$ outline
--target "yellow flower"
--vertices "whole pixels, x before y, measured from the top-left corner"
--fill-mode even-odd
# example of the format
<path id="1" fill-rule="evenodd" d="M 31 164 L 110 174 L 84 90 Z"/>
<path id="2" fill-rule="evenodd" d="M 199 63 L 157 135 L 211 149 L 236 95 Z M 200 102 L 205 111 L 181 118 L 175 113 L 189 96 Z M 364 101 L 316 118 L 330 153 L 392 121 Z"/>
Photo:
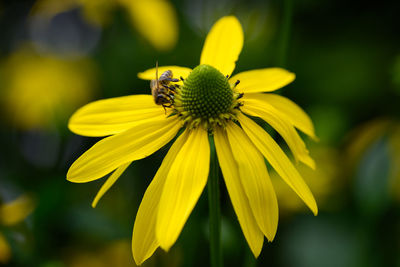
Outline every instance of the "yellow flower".
<path id="1" fill-rule="evenodd" d="M 144 1 L 138 0 L 65 0 L 61 1 L 57 0 L 38 0 L 33 8 L 32 13 L 36 15 L 40 15 L 46 18 L 50 18 L 59 13 L 67 11 L 76 8 L 82 8 L 82 12 L 85 19 L 90 23 L 97 26 L 101 26 L 107 22 L 113 9 L 120 7 L 126 10 L 133 25 L 142 36 L 158 50 L 167 50 L 171 49 L 175 46 L 178 36 L 178 28 L 175 9 L 167 0 L 148 0 Z"/>
<path id="2" fill-rule="evenodd" d="M 0 93 L 2 105 L 8 115 L 5 117 L 18 127 L 25 129 L 40 128 L 51 128 L 59 121 L 64 123 L 73 110 L 89 100 L 93 92 L 93 87 L 95 83 L 94 72 L 94 68 L 92 64 L 88 59 L 70 60 L 60 59 L 51 54 L 43 55 L 36 54 L 29 46 L 24 46 L 8 57 L 1 65 L 2 84 Z"/>
<path id="3" fill-rule="evenodd" d="M 167 250 L 174 244 L 205 186 L 209 172 L 210 158 L 209 135 L 213 136 L 218 159 L 231 200 L 246 239 L 256 258 L 261 250 L 265 235 L 270 242 L 275 236 L 278 220 L 278 203 L 264 161 L 264 157 L 282 178 L 317 215 L 317 205 L 311 192 L 290 160 L 267 132 L 245 114 L 263 119 L 279 132 L 287 143 L 296 159 L 312 167 L 314 163 L 295 127 L 315 138 L 311 119 L 295 104 L 282 96 L 261 93 L 277 90 L 294 80 L 295 74 L 279 68 L 261 69 L 239 73 L 230 78 L 243 45 L 243 33 L 241 25 L 235 17 L 229 16 L 221 19 L 213 26 L 205 41 L 199 65 L 192 70 L 184 67 L 168 66 L 158 68 L 159 74 L 171 69 L 175 77 L 181 77 L 185 80 L 172 83 L 169 100 L 165 112 L 161 105 L 155 105 L 152 95 L 137 95 L 97 101 L 81 108 L 70 119 L 69 128 L 77 134 L 89 136 L 109 136 L 100 141 L 74 162 L 67 175 L 67 180 L 80 183 L 92 181 L 114 171 L 100 190 L 94 204 L 116 180 L 131 162 L 149 156 L 172 140 L 183 127 L 183 132 L 173 144 L 144 195 L 135 220 L 132 243 L 133 256 L 138 265 L 151 256 L 158 247 Z M 155 79 L 155 68 L 139 74 L 142 79 Z"/>
<path id="4" fill-rule="evenodd" d="M 1 205 L 0 206 L 0 225 L 11 226 L 17 224 L 27 218 L 33 211 L 36 205 L 34 199 L 27 195 L 22 195 L 14 200 Z M 11 248 L 4 235 L 0 231 L 0 264 L 6 264 L 10 259 L 12 254 L 11 252 Z"/>

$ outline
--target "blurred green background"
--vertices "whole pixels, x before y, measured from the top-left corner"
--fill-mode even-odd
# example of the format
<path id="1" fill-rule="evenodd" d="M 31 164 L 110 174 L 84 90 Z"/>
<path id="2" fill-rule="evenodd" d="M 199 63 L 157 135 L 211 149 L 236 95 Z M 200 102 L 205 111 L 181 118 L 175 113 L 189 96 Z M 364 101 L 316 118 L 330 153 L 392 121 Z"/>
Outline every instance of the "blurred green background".
<path id="1" fill-rule="evenodd" d="M 276 237 L 272 244 L 266 241 L 258 261 L 253 258 L 241 231 L 223 183 L 221 189 L 223 254 L 226 266 L 400 266 L 400 34 L 398 23 L 399 2 L 331 1 L 308 0 L 304 1 L 234 1 L 188 0 L 162 1 L 162 8 L 138 1 L 86 0 L 50 1 L 19 0 L 15 1 L 0 1 L 0 64 L 0 265 L 57 267 L 70 266 L 134 266 L 130 248 L 131 233 L 136 212 L 146 188 L 168 150 L 168 146 L 147 158 L 133 163 L 93 210 L 90 204 L 104 180 L 83 184 L 74 184 L 65 180 L 66 172 L 73 161 L 99 139 L 75 136 L 67 128 L 68 118 L 78 107 L 97 99 L 150 92 L 149 83 L 137 78 L 137 73 L 158 64 L 194 67 L 198 64 L 204 39 L 212 24 L 221 16 L 234 14 L 241 21 L 245 34 L 245 43 L 234 73 L 252 69 L 277 66 L 286 68 L 297 75 L 295 82 L 277 92 L 290 98 L 306 110 L 314 122 L 319 142 L 305 139 L 317 166 L 316 172 L 299 165 L 299 169 L 315 195 L 320 211 L 316 218 L 289 188 L 277 179 L 273 179 L 280 207 L 280 220 Z M 142 266 L 208 266 L 209 259 L 207 195 L 203 193 L 178 240 L 168 254 L 160 250 Z"/>

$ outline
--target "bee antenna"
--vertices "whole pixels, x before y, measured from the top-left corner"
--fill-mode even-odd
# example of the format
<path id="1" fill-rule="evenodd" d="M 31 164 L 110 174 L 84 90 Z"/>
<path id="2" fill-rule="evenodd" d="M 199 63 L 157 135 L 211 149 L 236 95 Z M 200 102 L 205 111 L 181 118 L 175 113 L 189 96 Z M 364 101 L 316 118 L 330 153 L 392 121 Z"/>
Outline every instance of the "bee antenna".
<path id="1" fill-rule="evenodd" d="M 157 88 L 159 88 L 158 73 L 158 61 L 156 61 L 156 76 Z"/>

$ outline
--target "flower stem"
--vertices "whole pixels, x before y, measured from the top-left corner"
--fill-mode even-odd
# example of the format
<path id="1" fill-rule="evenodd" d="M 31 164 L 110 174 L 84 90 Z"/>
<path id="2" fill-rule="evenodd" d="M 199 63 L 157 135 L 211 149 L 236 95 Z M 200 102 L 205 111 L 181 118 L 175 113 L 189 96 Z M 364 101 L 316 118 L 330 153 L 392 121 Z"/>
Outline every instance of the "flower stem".
<path id="1" fill-rule="evenodd" d="M 221 242 L 220 238 L 221 226 L 221 219 L 219 197 L 219 166 L 217 157 L 213 138 L 210 137 L 211 156 L 209 177 L 208 178 L 208 191 L 209 213 L 210 247 L 210 258 L 212 267 L 223 267 L 222 255 Z"/>
<path id="2" fill-rule="evenodd" d="M 283 12 L 281 26 L 281 31 L 280 29 L 281 34 L 279 42 L 279 45 L 278 50 L 279 48 L 277 63 L 279 67 L 286 67 L 288 45 L 289 43 L 289 39 L 291 28 L 292 21 L 293 7 L 293 0 L 284 0 L 283 3 Z"/>

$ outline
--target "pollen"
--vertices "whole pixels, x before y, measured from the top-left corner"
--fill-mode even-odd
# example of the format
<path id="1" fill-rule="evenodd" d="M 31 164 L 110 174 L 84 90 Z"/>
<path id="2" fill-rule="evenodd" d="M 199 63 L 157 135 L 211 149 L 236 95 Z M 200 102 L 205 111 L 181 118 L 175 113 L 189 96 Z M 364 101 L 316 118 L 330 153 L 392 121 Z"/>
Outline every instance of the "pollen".
<path id="1" fill-rule="evenodd" d="M 215 125 L 224 125 L 227 120 L 235 119 L 235 115 L 238 107 L 237 100 L 237 94 L 232 89 L 228 81 L 228 78 L 215 68 L 209 65 L 200 65 L 195 68 L 184 81 L 182 86 L 177 92 L 175 102 L 175 108 L 185 122 L 190 127 L 196 127 L 200 125 L 204 126 L 208 130 L 212 130 Z"/>

